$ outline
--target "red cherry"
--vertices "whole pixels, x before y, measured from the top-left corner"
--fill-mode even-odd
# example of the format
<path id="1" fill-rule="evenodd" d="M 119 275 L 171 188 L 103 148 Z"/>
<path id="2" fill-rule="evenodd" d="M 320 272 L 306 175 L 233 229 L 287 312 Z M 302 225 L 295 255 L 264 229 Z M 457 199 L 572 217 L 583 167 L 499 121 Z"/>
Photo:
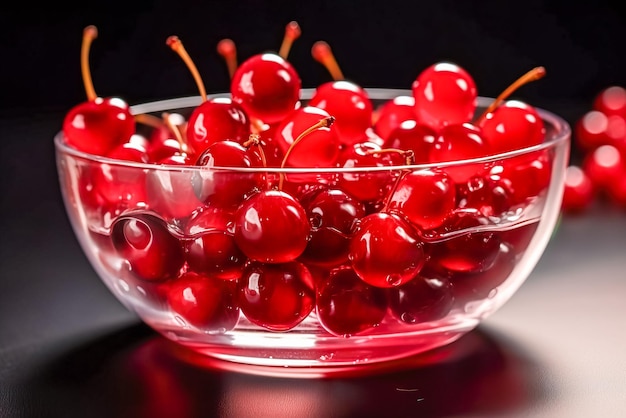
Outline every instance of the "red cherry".
<path id="1" fill-rule="evenodd" d="M 233 101 L 240 104 L 248 116 L 258 119 L 265 123 L 272 124 L 280 121 L 295 109 L 300 97 L 301 81 L 299 76 L 291 64 L 279 55 L 272 53 L 266 53 L 253 56 L 242 63 L 237 69 L 232 78 L 231 85 L 231 93 Z"/>
<path id="2" fill-rule="evenodd" d="M 595 190 L 605 192 L 611 183 L 619 180 L 625 171 L 626 164 L 626 160 L 622 155 L 617 148 L 611 145 L 602 145 L 586 155 L 583 160 L 582 164 L 582 168 L 589 179 L 592 183 Z"/>
<path id="3" fill-rule="evenodd" d="M 598 147 L 598 146 L 607 144 L 608 140 L 606 135 L 606 131 L 608 127 L 608 117 L 603 113 L 597 110 L 592 110 L 585 113 L 576 123 L 574 129 L 574 135 L 577 145 L 584 151 L 592 150 Z"/>
<path id="4" fill-rule="evenodd" d="M 467 71 L 454 63 L 440 62 L 429 67 L 420 73 L 412 85 L 412 94 L 415 100 L 415 112 L 418 122 L 437 130 L 447 125 L 454 125 L 469 122 L 472 118 L 476 109 L 477 101 L 477 90 L 474 80 Z"/>
<path id="5" fill-rule="evenodd" d="M 145 280 L 163 280 L 177 277 L 185 261 L 183 248 L 179 239 L 171 234 L 166 223 L 161 218 L 146 212 L 130 212 L 117 218 L 111 225 L 111 237 L 114 247 L 121 257 L 128 261 L 135 276 Z"/>
<path id="6" fill-rule="evenodd" d="M 187 133 L 187 137 L 189 144 L 196 154 L 200 154 L 209 146 L 215 142 L 223 140 L 230 140 L 242 143 L 247 140 L 250 134 L 250 122 L 242 107 L 228 98 L 212 98 L 205 101 L 195 108 L 189 118 Z"/>
<path id="7" fill-rule="evenodd" d="M 95 26 L 87 26 L 83 32 L 83 42 L 81 52 L 81 68 L 87 96 L 87 101 L 77 105 L 68 111 L 64 119 L 62 129 L 66 140 L 69 145 L 83 152 L 98 155 L 104 155 L 117 146 L 128 141 L 135 132 L 135 122 L 128 105 L 125 101 L 119 98 L 102 98 L 97 96 L 94 89 L 89 69 L 88 58 L 91 43 L 97 36 L 97 30 Z"/>
<path id="8" fill-rule="evenodd" d="M 477 210 L 486 217 L 497 217 L 501 216 L 513 206 L 511 196 L 515 193 L 509 180 L 498 175 L 478 175 L 473 177 L 466 182 L 457 186 L 457 206 L 460 208 L 468 208 Z"/>
<path id="9" fill-rule="evenodd" d="M 314 308 L 315 298 L 314 283 L 310 272 L 302 263 L 294 262 L 279 264 L 265 264 L 253 262 L 246 266 L 239 283 L 239 301 L 241 310 L 249 321 L 264 328 L 274 331 L 286 331 L 292 329 L 305 319 Z"/>
<path id="10" fill-rule="evenodd" d="M 619 208 L 626 209 L 626 167 L 623 167 L 622 173 L 609 184 L 606 191 L 607 196 L 610 202 L 615 205 Z"/>
<path id="11" fill-rule="evenodd" d="M 414 119 L 407 119 L 399 124 L 398 126 L 389 132 L 383 144 L 383 148 L 387 148 L 398 149 L 407 151 L 409 150 L 413 152 L 415 164 L 428 163 L 429 161 L 431 149 L 434 146 L 436 135 L 434 130 L 427 126 L 418 124 Z"/>
<path id="12" fill-rule="evenodd" d="M 396 179 L 396 174 L 392 171 L 381 171 L 366 170 L 362 171 L 348 171 L 340 174 L 337 182 L 339 187 L 350 195 L 369 206 L 378 206 L 383 202 L 390 191 Z M 338 159 L 338 166 L 347 170 L 355 168 L 372 167 L 390 167 L 402 164 L 402 156 L 398 153 L 375 153 L 382 150 L 381 146 L 371 142 L 357 143 L 343 150 Z"/>
<path id="13" fill-rule="evenodd" d="M 202 206 L 202 202 L 196 197 L 194 186 L 194 172 L 183 168 L 179 169 L 172 167 L 165 168 L 161 167 L 157 169 L 147 171 L 146 178 L 146 188 L 147 204 L 149 208 L 169 220 L 175 219 L 180 220 L 188 217 L 195 211 Z M 175 133 L 180 150 L 163 157 L 156 164 L 172 166 L 186 166 L 193 165 L 193 156 L 187 153 L 187 144 L 182 140 L 182 135 L 176 126 L 172 125 L 170 130 Z M 170 116 L 166 114 L 164 118 L 170 122 Z"/>
<path id="14" fill-rule="evenodd" d="M 518 205 L 526 204 L 531 200 L 545 193 L 550 184 L 552 169 L 550 157 L 546 151 L 539 151 L 520 155 L 502 161 L 490 167 L 488 176 L 489 182 L 493 185 L 502 185 L 508 192 L 508 206 L 511 207 Z"/>
<path id="15" fill-rule="evenodd" d="M 384 289 L 370 285 L 361 280 L 351 268 L 343 266 L 332 270 L 317 286 L 316 312 L 320 324 L 330 333 L 337 336 L 347 337 L 364 333 L 371 330 L 380 325 L 386 315 L 387 307 L 387 295 Z"/>
<path id="16" fill-rule="evenodd" d="M 595 193 L 593 183 L 581 167 L 574 165 L 569 165 L 566 170 L 564 184 L 564 189 L 561 208 L 566 213 L 582 213 L 592 204 Z"/>
<path id="17" fill-rule="evenodd" d="M 237 302 L 236 282 L 218 280 L 209 276 L 200 275 L 194 272 L 187 272 L 169 284 L 167 291 L 167 302 L 177 318 L 181 320 L 186 324 L 200 329 L 204 331 L 219 332 L 225 332 L 233 329 L 236 325 L 239 318 L 239 310 Z"/>
<path id="18" fill-rule="evenodd" d="M 489 154 L 489 149 L 487 144 L 482 135 L 482 131 L 476 125 L 469 123 L 447 125 L 440 130 L 430 151 L 429 158 L 430 162 L 435 163 L 476 158 L 485 156 Z M 465 164 L 445 168 L 445 170 L 457 184 L 464 183 L 477 174 L 482 173 L 482 166 L 473 164 Z"/>
<path id="19" fill-rule="evenodd" d="M 396 215 L 381 212 L 371 214 L 363 218 L 351 241 L 349 257 L 352 266 L 357 275 L 368 284 L 379 287 L 391 287 L 398 286 L 413 279 L 423 266 L 426 259 L 421 239 L 412 226 Z"/>
<path id="20" fill-rule="evenodd" d="M 422 170 L 412 171 L 402 177 L 398 182 L 387 204 L 387 210 L 398 214 L 406 218 L 414 225 L 425 230 L 438 227 L 449 217 L 456 206 L 456 186 L 449 176 L 444 171 L 436 170 Z"/>
<path id="21" fill-rule="evenodd" d="M 506 281 L 513 271 L 516 265 L 515 252 L 506 243 L 501 243 L 490 266 L 486 269 L 479 272 L 456 272 L 450 275 L 449 279 L 452 284 L 455 301 L 456 306 L 462 307 L 468 302 L 481 300 L 494 295 L 494 291 Z"/>
<path id="22" fill-rule="evenodd" d="M 323 109 L 306 105 L 292 112 L 276 127 L 274 140 L 280 147 L 284 156 L 283 165 L 294 167 L 332 167 L 336 165 L 340 152 L 340 141 L 336 131 L 327 127 L 315 127 L 313 131 L 309 131 L 321 120 L 328 119 L 332 116 Z M 306 140 L 298 140 L 307 131 Z"/>
<path id="23" fill-rule="evenodd" d="M 341 190 L 333 188 L 314 189 L 308 193 L 300 200 L 308 216 L 311 227 L 311 237 L 301 258 L 308 263 L 330 266 L 346 262 L 348 258 L 348 251 L 350 239 L 358 221 L 365 215 L 365 207 L 359 202 Z"/>
<path id="24" fill-rule="evenodd" d="M 225 230 L 214 230 L 216 231 L 207 232 L 186 243 L 187 257 L 187 261 L 191 270 L 219 279 L 230 280 L 239 278 L 242 272 L 244 264 L 247 260 L 245 256 L 237 246 L 232 233 Z"/>
<path id="25" fill-rule="evenodd" d="M 263 167 L 261 157 L 254 149 L 248 148 L 234 141 L 225 140 L 213 143 L 200 155 L 196 164 L 206 169 L 195 171 L 194 189 L 199 200 L 208 205 L 226 208 L 233 208 L 240 204 L 245 198 L 264 186 L 265 184 L 263 175 L 258 173 L 240 172 L 233 170 L 220 170 L 225 167 L 240 168 Z"/>
<path id="26" fill-rule="evenodd" d="M 417 277 L 407 283 L 389 290 L 389 304 L 392 315 L 404 323 L 417 325 L 443 318 L 449 313 L 453 306 L 454 302 L 453 287 L 447 278 L 438 276 L 424 275 L 421 272 Z"/>
<path id="27" fill-rule="evenodd" d="M 366 91 L 361 87 L 355 83 L 344 80 L 339 80 L 325 83 L 317 87 L 308 105 L 323 109 L 325 110 L 336 119 L 335 126 L 339 138 L 342 144 L 348 146 L 363 141 L 366 136 L 366 131 L 372 127 L 372 121 L 373 105 Z"/>
<path id="28" fill-rule="evenodd" d="M 391 132 L 402 124 L 402 122 L 415 119 L 415 99 L 411 96 L 400 95 L 384 103 L 378 111 L 378 116 L 373 127 L 375 132 L 384 140 L 386 140 Z"/>
<path id="29" fill-rule="evenodd" d="M 608 116 L 616 115 L 626 119 L 626 89 L 620 86 L 611 86 L 602 90 L 595 98 L 593 102 L 593 109 L 599 111 Z"/>
<path id="30" fill-rule="evenodd" d="M 522 102 L 515 100 L 509 100 L 495 109 L 480 119 L 479 126 L 481 129 L 482 135 L 488 144 L 491 153 L 496 154 L 537 145 L 543 142 L 545 134 L 545 127 L 541 118 L 534 107 Z"/>
<path id="31" fill-rule="evenodd" d="M 430 263 L 436 264 L 445 270 L 457 272 L 478 272 L 487 270 L 492 266 L 500 250 L 500 236 L 491 231 L 474 232 L 473 229 L 489 225 L 489 221 L 481 213 L 474 209 L 458 209 L 441 227 L 434 236 L 440 237 L 440 241 L 429 243 Z"/>
<path id="32" fill-rule="evenodd" d="M 253 260 L 265 263 L 285 263 L 296 259 L 303 253 L 308 242 L 311 228 L 306 211 L 293 197 L 283 191 L 275 190 L 265 190 L 254 194 L 245 200 L 240 206 L 235 214 L 235 241 L 244 254 Z"/>

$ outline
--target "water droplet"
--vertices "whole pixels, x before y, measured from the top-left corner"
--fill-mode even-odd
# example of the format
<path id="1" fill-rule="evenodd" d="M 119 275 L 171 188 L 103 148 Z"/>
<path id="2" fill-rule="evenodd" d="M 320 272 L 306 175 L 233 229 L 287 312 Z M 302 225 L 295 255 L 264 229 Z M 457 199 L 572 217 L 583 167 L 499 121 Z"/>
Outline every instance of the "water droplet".
<path id="1" fill-rule="evenodd" d="M 488 295 L 488 298 L 491 299 L 495 298 L 498 292 L 498 290 L 499 289 L 495 288 L 491 290 Z"/>
<path id="2" fill-rule="evenodd" d="M 402 282 L 402 278 L 400 275 L 396 274 L 391 274 L 386 277 L 386 282 L 391 286 L 399 286 Z"/>

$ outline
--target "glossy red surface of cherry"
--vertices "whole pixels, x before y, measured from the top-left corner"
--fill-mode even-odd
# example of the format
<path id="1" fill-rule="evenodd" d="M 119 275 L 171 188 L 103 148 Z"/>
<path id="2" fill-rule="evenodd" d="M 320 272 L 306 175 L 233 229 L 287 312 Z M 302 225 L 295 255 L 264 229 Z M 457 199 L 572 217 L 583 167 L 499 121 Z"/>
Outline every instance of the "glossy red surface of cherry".
<path id="1" fill-rule="evenodd" d="M 437 228 L 451 215 L 456 206 L 456 186 L 450 177 L 445 171 L 424 169 L 409 172 L 399 180 L 387 203 L 387 210 L 408 219 L 413 225 L 423 230 Z"/>
<path id="2" fill-rule="evenodd" d="M 479 272 L 487 270 L 493 265 L 500 250 L 500 237 L 497 233 L 490 231 L 471 231 L 478 227 L 489 225 L 489 221 L 478 211 L 474 209 L 457 209 L 454 213 L 442 226 L 437 232 L 441 239 L 436 242 L 429 243 L 428 252 L 430 256 L 429 262 L 437 265 L 444 270 L 455 272 Z"/>
<path id="3" fill-rule="evenodd" d="M 294 145 L 299 136 L 309 128 L 322 120 L 331 116 L 327 111 L 313 106 L 304 106 L 292 112 L 276 127 L 273 140 L 280 148 L 283 155 L 288 154 L 284 165 L 288 167 L 332 167 L 336 165 L 341 151 L 341 143 L 334 126 L 328 127 L 321 127 L 308 134 Z"/>
<path id="4" fill-rule="evenodd" d="M 186 243 L 187 260 L 189 267 L 192 271 L 205 274 L 210 277 L 219 279 L 230 280 L 236 279 L 240 277 L 245 263 L 247 259 L 236 244 L 232 233 L 226 230 L 214 230 L 216 231 L 207 232 Z"/>
<path id="5" fill-rule="evenodd" d="M 373 128 L 376 133 L 384 140 L 386 140 L 389 134 L 403 122 L 409 120 L 415 120 L 415 100 L 412 96 L 404 95 L 399 95 L 386 102 L 375 112 L 376 116 Z"/>
<path id="6" fill-rule="evenodd" d="M 231 81 L 231 90 L 232 100 L 241 105 L 248 116 L 260 120 L 265 123 L 272 124 L 280 121 L 289 113 L 295 109 L 300 99 L 301 85 L 301 80 L 293 66 L 285 59 L 275 53 L 265 53 L 250 57 L 239 66 L 235 72 Z"/>
<path id="7" fill-rule="evenodd" d="M 431 275 L 426 276 L 420 273 L 417 277 L 407 283 L 395 288 L 389 290 L 389 306 L 391 314 L 403 323 L 417 325 L 443 318 L 449 313 L 453 306 L 454 300 L 453 287 L 447 278 L 443 276 Z"/>
<path id="8" fill-rule="evenodd" d="M 341 173 L 337 181 L 339 187 L 347 193 L 357 199 L 365 203 L 369 206 L 377 206 L 382 203 L 390 191 L 398 174 L 391 171 L 370 171 L 366 170 L 358 172 L 357 171 Z M 371 142 L 364 142 L 345 148 L 341 153 L 338 159 L 338 166 L 347 169 L 369 167 L 390 167 L 403 164 L 403 157 L 398 153 L 374 153 L 383 149 L 381 146 Z"/>
<path id="9" fill-rule="evenodd" d="M 415 100 L 415 112 L 418 122 L 437 130 L 445 126 L 461 124 L 470 121 L 474 115 L 477 104 L 477 90 L 474 80 L 467 71 L 456 64 L 447 62 L 441 62 L 432 65 L 421 72 L 412 85 L 412 94 Z"/>
<path id="10" fill-rule="evenodd" d="M 199 274 L 195 272 L 187 272 L 180 277 L 167 284 L 167 302 L 174 315 L 188 326 L 196 327 L 204 331 L 221 332 L 229 331 L 235 327 L 239 318 L 239 308 L 237 304 L 237 283 L 216 279 L 208 275 Z"/>
<path id="11" fill-rule="evenodd" d="M 344 337 L 352 336 L 367 332 L 379 326 L 386 314 L 388 305 L 386 289 L 381 288 L 370 285 L 361 280 L 351 268 L 344 266 L 333 269 L 326 277 L 320 279 L 317 286 L 316 311 L 320 324 L 331 334 Z"/>
<path id="12" fill-rule="evenodd" d="M 333 129 L 337 130 L 338 136 L 343 145 L 349 146 L 355 143 L 363 141 L 366 136 L 366 131 L 371 128 L 372 122 L 373 106 L 368 94 L 365 89 L 353 82 L 344 80 L 340 80 L 324 83 L 317 87 L 308 104 L 325 110 L 336 119 Z"/>
<path id="13" fill-rule="evenodd" d="M 500 217 L 513 206 L 511 197 L 514 193 L 511 182 L 506 178 L 495 174 L 493 175 L 478 175 L 473 177 L 466 182 L 457 186 L 457 207 L 462 208 L 469 208 L 478 210 L 481 214 L 487 217 Z"/>
<path id="14" fill-rule="evenodd" d="M 200 208 L 203 204 L 196 195 L 193 181 L 194 177 L 192 172 L 182 169 L 178 170 L 173 168 L 170 170 L 148 170 L 146 174 L 146 202 L 149 208 L 169 220 L 178 219 L 183 219 L 191 216 L 194 211 Z M 190 155 L 178 152 L 165 157 L 158 164 L 163 164 L 181 166 L 193 165 Z"/>
<path id="15" fill-rule="evenodd" d="M 592 105 L 593 109 L 601 112 L 606 115 L 615 115 L 623 117 L 621 118 L 626 118 L 626 88 L 615 85 L 607 87 L 600 91 L 593 101 Z"/>
<path id="16" fill-rule="evenodd" d="M 550 183 L 552 173 L 551 158 L 545 151 L 536 151 L 531 153 L 519 155 L 502 161 L 490 167 L 488 175 L 491 184 L 499 184 L 505 187 L 508 192 L 508 205 L 512 207 L 516 205 L 521 205 L 527 203 L 532 199 L 545 193 Z"/>
<path id="17" fill-rule="evenodd" d="M 81 103 L 69 110 L 65 117 L 62 128 L 68 144 L 77 149 L 84 152 L 97 155 L 105 155 L 120 144 L 127 142 L 135 132 L 135 122 L 128 105 L 125 101 L 119 98 L 99 98 Z"/>
<path id="18" fill-rule="evenodd" d="M 240 308 L 249 321 L 264 328 L 274 331 L 286 331 L 292 329 L 306 318 L 315 307 L 315 286 L 310 272 L 302 263 L 294 262 L 279 264 L 266 264 L 253 262 L 246 265 L 238 286 Z"/>
<path id="19" fill-rule="evenodd" d="M 516 150 L 540 144 L 543 142 L 545 135 L 545 127 L 541 118 L 535 108 L 526 103 L 516 100 L 509 100 L 497 107 L 494 111 L 487 114 L 480 120 L 479 125 L 483 137 L 488 144 L 489 152 L 495 154 Z"/>
<path id="20" fill-rule="evenodd" d="M 170 232 L 166 223 L 160 218 L 152 214 L 145 213 L 128 213 L 120 216 L 111 224 L 111 237 L 114 247 L 120 256 L 127 260 L 135 276 L 145 280 L 164 280 L 177 277 L 185 261 L 184 251 L 181 242 Z"/>
<path id="21" fill-rule="evenodd" d="M 354 270 L 359 277 L 369 284 L 383 288 L 398 286 L 411 280 L 417 275 L 424 264 L 426 259 L 422 242 L 414 228 L 409 223 L 398 216 L 378 211 L 363 218 L 351 242 L 349 252 L 349 259 Z"/>
<path id="22" fill-rule="evenodd" d="M 290 194 L 277 190 L 265 190 L 256 193 L 249 197 L 240 205 L 235 214 L 235 241 L 244 254 L 253 260 L 265 263 L 284 263 L 295 260 L 303 253 L 309 240 L 311 228 L 306 211 Z"/>
<path id="23" fill-rule="evenodd" d="M 617 148 L 611 145 L 603 145 L 586 154 L 582 162 L 582 168 L 589 179 L 592 183 L 596 191 L 604 192 L 612 182 L 619 180 L 626 171 L 626 160 Z"/>
<path id="24" fill-rule="evenodd" d="M 483 137 L 481 129 L 475 125 L 470 123 L 448 125 L 440 129 L 433 145 L 430 151 L 429 158 L 430 162 L 434 163 L 459 160 L 471 159 L 485 156 L 489 154 L 489 146 Z M 481 173 L 479 165 L 465 164 L 453 167 L 446 167 L 445 169 L 455 182 L 459 184 L 467 181 L 474 176 Z"/>
<path id="25" fill-rule="evenodd" d="M 595 191 L 593 183 L 586 173 L 581 167 L 574 165 L 569 165 L 566 170 L 564 182 L 564 191 L 562 201 L 562 210 L 566 213 L 581 213 L 591 206 L 595 195 Z"/>
<path id="26" fill-rule="evenodd" d="M 501 243 L 491 265 L 485 270 L 478 272 L 454 272 L 449 276 L 449 280 L 452 285 L 455 302 L 455 305 L 461 307 L 469 302 L 482 300 L 493 296 L 498 286 L 502 285 L 509 277 L 513 271 L 516 265 L 515 257 L 516 253 L 511 246 L 504 243 Z"/>
<path id="27" fill-rule="evenodd" d="M 228 98 L 212 98 L 203 102 L 195 108 L 189 118 L 187 130 L 186 129 L 188 143 L 196 154 L 200 154 L 214 142 L 225 140 L 230 140 L 241 143 L 247 140 L 250 134 L 250 121 L 242 106 Z"/>
<path id="28" fill-rule="evenodd" d="M 364 205 L 341 190 L 335 188 L 313 189 L 300 199 L 307 214 L 311 227 L 310 239 L 301 258 L 310 263 L 328 266 L 337 265 L 348 261 L 348 251 L 350 240 L 359 220 L 366 214 Z"/>
<path id="29" fill-rule="evenodd" d="M 122 208 L 132 208 L 146 202 L 146 172 L 132 167 L 127 167 L 123 165 L 112 162 L 110 163 L 102 163 L 99 168 L 93 174 L 93 192 L 98 194 L 112 206 Z M 142 141 L 129 141 L 113 149 L 107 157 L 138 163 L 146 163 L 148 159 L 147 151 Z"/>
<path id="30" fill-rule="evenodd" d="M 388 148 L 414 152 L 413 153 L 414 164 L 429 163 L 431 149 L 434 145 L 436 136 L 436 132 L 431 128 L 425 125 L 418 124 L 414 119 L 409 119 L 402 122 L 395 128 L 389 132 L 381 148 Z"/>
<path id="31" fill-rule="evenodd" d="M 235 208 L 248 196 L 265 186 L 264 176 L 260 173 L 251 173 L 219 170 L 220 167 L 240 168 L 263 167 L 262 159 L 254 148 L 247 148 L 235 141 L 226 140 L 213 143 L 199 156 L 195 164 L 207 170 L 195 171 L 193 181 L 195 193 L 199 200 L 208 205 L 226 208 Z"/>

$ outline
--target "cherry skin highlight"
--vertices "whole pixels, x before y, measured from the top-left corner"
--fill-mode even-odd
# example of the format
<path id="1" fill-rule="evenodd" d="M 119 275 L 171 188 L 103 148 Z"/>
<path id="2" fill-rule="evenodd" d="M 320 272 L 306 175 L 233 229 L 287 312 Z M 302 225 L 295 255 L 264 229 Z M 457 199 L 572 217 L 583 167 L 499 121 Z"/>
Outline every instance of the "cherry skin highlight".
<path id="1" fill-rule="evenodd" d="M 319 321 L 326 331 L 337 336 L 347 337 L 365 333 L 379 326 L 386 314 L 388 304 L 386 290 L 381 288 L 370 285 L 361 280 L 351 268 L 343 266 L 332 270 L 327 277 L 320 280 L 317 287 L 316 310 Z"/>
<path id="2" fill-rule="evenodd" d="M 295 109 L 300 97 L 301 81 L 299 76 L 291 64 L 279 55 L 271 53 L 266 53 L 253 56 L 242 63 L 235 72 L 231 81 L 231 90 L 232 100 L 241 105 L 248 116 L 260 120 L 265 123 L 272 124 L 279 122 L 289 113 Z"/>
<path id="3" fill-rule="evenodd" d="M 306 211 L 293 197 L 286 193 L 278 190 L 265 190 L 253 194 L 242 203 L 235 214 L 235 241 L 243 253 L 252 260 L 267 263 L 284 263 L 295 260 L 305 251 L 310 235 L 310 225 Z"/>
<path id="4" fill-rule="evenodd" d="M 168 229 L 167 225 L 161 218 L 149 213 L 129 213 L 119 217 L 111 224 L 111 237 L 114 247 L 120 256 L 127 260 L 134 274 L 141 279 L 152 281 L 164 280 L 177 277 L 185 261 L 183 248 L 179 239 L 173 236 Z"/>
<path id="5" fill-rule="evenodd" d="M 369 215 L 363 218 L 351 241 L 349 252 L 349 257 L 352 267 L 358 276 L 368 284 L 378 287 L 387 288 L 401 285 L 413 279 L 423 266 L 426 259 L 422 242 L 413 227 L 396 215 L 378 212 Z"/>
<path id="6" fill-rule="evenodd" d="M 252 262 L 246 266 L 238 285 L 239 295 L 238 299 L 242 311 L 248 320 L 257 325 L 273 331 L 287 331 L 295 327 L 307 317 L 314 308 L 315 298 L 314 282 L 310 272 L 302 263 L 292 262 L 281 264 L 267 264 Z"/>
<path id="7" fill-rule="evenodd" d="M 220 280 L 193 272 L 188 272 L 167 285 L 167 303 L 174 314 L 187 324 L 205 331 L 224 332 L 231 330 L 236 326 L 239 318 L 239 308 L 237 304 L 237 298 L 236 283 Z"/>
<path id="8" fill-rule="evenodd" d="M 336 129 L 340 140 L 343 145 L 348 146 L 361 141 L 366 137 L 366 131 L 371 128 L 372 122 L 373 105 L 366 91 L 358 85 L 352 82 L 344 80 L 340 80 L 322 84 L 318 86 L 310 100 L 308 105 L 323 109 L 336 118 L 334 129 Z"/>
<path id="9" fill-rule="evenodd" d="M 449 125 L 462 124 L 471 120 L 476 109 L 477 99 L 477 90 L 474 80 L 467 71 L 454 63 L 440 62 L 429 67 L 420 73 L 412 85 L 412 92 L 415 102 L 415 112 L 418 122 L 437 130 Z"/>

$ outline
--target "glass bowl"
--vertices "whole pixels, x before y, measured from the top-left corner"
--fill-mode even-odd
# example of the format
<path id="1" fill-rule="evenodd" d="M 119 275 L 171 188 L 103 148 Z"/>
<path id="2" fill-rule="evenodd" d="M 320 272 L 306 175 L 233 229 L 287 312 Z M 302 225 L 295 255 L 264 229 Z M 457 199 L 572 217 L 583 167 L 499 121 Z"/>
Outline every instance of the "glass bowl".
<path id="1" fill-rule="evenodd" d="M 543 144 L 488 157 L 446 163 L 355 168 L 215 168 L 135 163 L 86 154 L 67 145 L 61 132 L 55 139 L 58 173 L 69 220 L 87 258 L 108 288 L 125 306 L 161 335 L 197 353 L 246 368 L 266 367 L 274 374 L 308 375 L 404 358 L 452 343 L 470 331 L 509 300 L 535 267 L 551 236 L 558 219 L 569 152 L 570 127 L 560 116 L 537 108 L 547 130 Z M 462 181 L 453 182 L 454 206 L 444 218 L 436 216 L 431 203 L 423 217 L 409 213 L 411 194 L 425 195 L 418 187 L 399 187 L 401 178 L 436 178 L 442 172 Z M 187 97 L 133 106 L 133 114 L 179 114 L 187 117 L 201 98 Z M 395 96 L 410 95 L 406 90 L 366 89 L 376 108 Z M 304 216 L 308 219 L 305 243 L 292 237 L 302 233 L 292 219 Z M 478 109 L 483 111 L 493 100 L 479 97 Z M 236 197 L 234 204 L 224 204 L 220 196 Z M 312 96 L 312 89 L 303 90 L 303 101 Z M 257 242 L 254 234 L 266 234 Z"/>

